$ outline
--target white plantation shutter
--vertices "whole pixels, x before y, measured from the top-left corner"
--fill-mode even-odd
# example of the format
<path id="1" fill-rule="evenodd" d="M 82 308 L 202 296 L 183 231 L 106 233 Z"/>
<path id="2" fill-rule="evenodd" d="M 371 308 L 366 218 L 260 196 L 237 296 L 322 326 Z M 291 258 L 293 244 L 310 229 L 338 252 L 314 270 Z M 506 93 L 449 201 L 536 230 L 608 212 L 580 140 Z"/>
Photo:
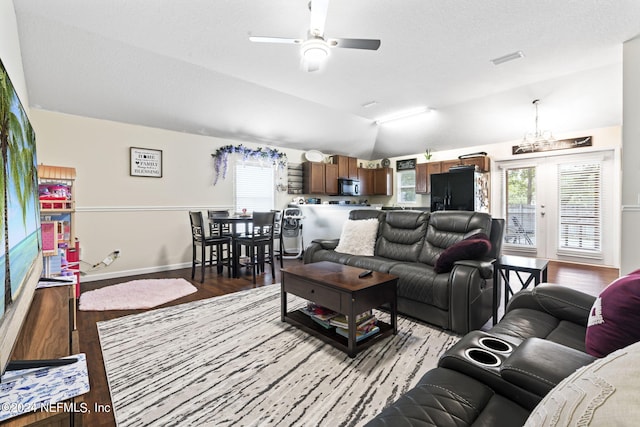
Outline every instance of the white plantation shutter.
<path id="1" fill-rule="evenodd" d="M 582 163 L 558 164 L 559 207 L 559 251 L 587 252 L 594 254 L 602 253 L 602 163 L 598 161 L 591 161 Z"/>
<path id="2" fill-rule="evenodd" d="M 275 189 L 274 180 L 275 173 L 274 166 L 270 164 L 264 164 L 257 162 L 238 160 L 235 165 L 235 210 L 239 211 L 246 208 L 248 212 L 260 211 L 263 212 L 274 209 L 274 195 Z"/>

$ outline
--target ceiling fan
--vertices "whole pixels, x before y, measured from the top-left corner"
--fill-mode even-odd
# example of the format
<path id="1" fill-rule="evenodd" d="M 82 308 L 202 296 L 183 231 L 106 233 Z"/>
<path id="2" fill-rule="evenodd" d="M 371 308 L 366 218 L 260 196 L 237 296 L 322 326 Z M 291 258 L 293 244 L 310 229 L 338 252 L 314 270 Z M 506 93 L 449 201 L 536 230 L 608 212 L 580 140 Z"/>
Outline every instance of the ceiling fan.
<path id="1" fill-rule="evenodd" d="M 380 40 L 374 39 L 334 38 L 326 38 L 324 35 L 324 30 L 328 7 L 329 0 L 309 0 L 310 18 L 310 26 L 307 39 L 299 39 L 275 37 L 253 36 L 249 37 L 250 41 L 262 43 L 272 43 L 295 44 L 301 45 L 302 49 L 303 64 L 306 70 L 310 72 L 319 70 L 320 66 L 329 54 L 329 48 L 345 48 L 356 49 L 377 50 L 381 44 Z"/>

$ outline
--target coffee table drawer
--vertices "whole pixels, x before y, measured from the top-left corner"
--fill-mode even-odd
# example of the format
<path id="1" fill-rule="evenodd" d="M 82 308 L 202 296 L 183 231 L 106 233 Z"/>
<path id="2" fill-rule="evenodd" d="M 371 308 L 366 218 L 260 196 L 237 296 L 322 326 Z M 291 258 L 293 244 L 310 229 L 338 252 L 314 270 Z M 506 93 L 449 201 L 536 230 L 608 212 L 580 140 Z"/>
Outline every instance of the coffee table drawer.
<path id="1" fill-rule="evenodd" d="M 313 282 L 290 278 L 284 281 L 284 288 L 285 292 L 288 292 L 333 310 L 340 311 L 341 307 L 341 292 L 325 287 Z"/>

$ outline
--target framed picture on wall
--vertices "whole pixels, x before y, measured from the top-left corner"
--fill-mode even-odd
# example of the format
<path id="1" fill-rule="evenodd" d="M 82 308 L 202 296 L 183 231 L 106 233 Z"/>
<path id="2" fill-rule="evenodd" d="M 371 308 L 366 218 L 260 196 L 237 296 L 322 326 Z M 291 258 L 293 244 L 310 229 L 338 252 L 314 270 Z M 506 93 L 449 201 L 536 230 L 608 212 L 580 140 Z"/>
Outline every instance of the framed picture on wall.
<path id="1" fill-rule="evenodd" d="M 398 171 L 407 170 L 411 170 L 416 168 L 416 164 L 417 158 L 413 158 L 411 159 L 397 160 L 396 163 L 396 170 Z"/>
<path id="2" fill-rule="evenodd" d="M 136 176 L 160 178 L 162 177 L 162 150 L 151 149 L 134 147 L 130 147 L 130 176 Z"/>

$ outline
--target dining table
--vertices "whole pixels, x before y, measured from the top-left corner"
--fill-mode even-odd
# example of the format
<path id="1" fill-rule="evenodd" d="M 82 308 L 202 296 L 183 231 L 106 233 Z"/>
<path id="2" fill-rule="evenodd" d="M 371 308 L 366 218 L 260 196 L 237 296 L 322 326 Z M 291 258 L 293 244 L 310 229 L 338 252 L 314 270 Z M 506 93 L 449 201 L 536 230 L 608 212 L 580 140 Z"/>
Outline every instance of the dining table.
<path id="1" fill-rule="evenodd" d="M 243 234 L 253 222 L 253 216 L 249 214 L 217 215 L 209 215 L 209 222 L 212 224 L 218 224 L 222 229 L 224 225 L 229 225 L 232 241 L 230 252 L 230 256 L 232 257 L 232 276 L 235 278 L 239 277 L 240 259 L 241 254 L 236 252 L 236 241 L 237 237 Z M 239 231 L 240 225 L 244 226 L 242 231 Z"/>

